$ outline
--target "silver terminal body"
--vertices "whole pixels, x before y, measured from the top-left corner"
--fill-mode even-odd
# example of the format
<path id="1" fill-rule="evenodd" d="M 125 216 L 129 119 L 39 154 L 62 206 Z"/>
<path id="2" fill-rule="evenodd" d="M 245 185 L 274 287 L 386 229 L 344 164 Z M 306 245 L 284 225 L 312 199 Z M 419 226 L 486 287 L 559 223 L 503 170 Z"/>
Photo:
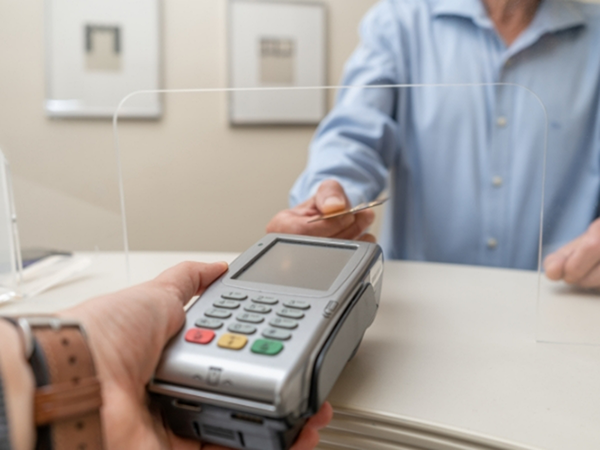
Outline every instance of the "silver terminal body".
<path id="1" fill-rule="evenodd" d="M 303 420 L 320 406 L 349 358 L 353 355 L 366 329 L 374 319 L 381 291 L 383 260 L 381 249 L 375 244 L 354 241 L 271 234 L 259 241 L 231 264 L 229 271 L 192 304 L 187 307 L 185 326 L 166 348 L 149 388 L 166 405 L 175 409 L 174 400 L 191 414 L 192 408 L 210 406 L 222 411 L 244 414 L 259 418 L 285 422 L 289 426 Z M 242 443 L 232 441 L 245 435 L 248 442 L 249 431 L 227 434 L 234 426 L 217 431 L 214 424 L 206 430 L 214 432 L 208 441 L 239 448 L 255 448 L 247 442 Z M 186 341 L 186 333 L 200 327 L 196 324 L 208 324 L 211 328 L 200 332 L 199 336 L 215 336 L 208 344 L 202 344 Z M 188 434 L 195 428 L 197 437 L 206 440 L 203 418 L 189 415 L 191 424 L 182 434 Z M 272 443 L 262 442 L 255 447 L 261 450 L 281 448 Z M 309 263 L 298 263 L 295 258 L 309 259 Z M 227 348 L 245 342 L 241 349 Z M 277 354 L 268 354 L 270 350 L 281 348 Z M 282 277 L 282 284 L 275 283 L 276 277 Z M 243 337 L 227 339 L 230 334 Z M 289 274 L 294 269 L 303 273 Z"/>

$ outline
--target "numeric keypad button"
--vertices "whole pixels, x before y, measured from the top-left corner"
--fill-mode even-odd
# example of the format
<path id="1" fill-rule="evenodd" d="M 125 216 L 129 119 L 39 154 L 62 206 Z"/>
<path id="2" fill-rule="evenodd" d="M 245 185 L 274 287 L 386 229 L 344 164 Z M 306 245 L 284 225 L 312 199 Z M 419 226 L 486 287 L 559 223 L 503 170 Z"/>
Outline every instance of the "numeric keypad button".
<path id="1" fill-rule="evenodd" d="M 288 300 L 283 303 L 284 306 L 291 308 L 297 309 L 306 310 L 310 309 L 311 304 L 307 301 L 301 300 Z"/>
<path id="2" fill-rule="evenodd" d="M 211 308 L 205 312 L 205 316 L 213 318 L 222 319 L 226 319 L 230 317 L 231 317 L 232 313 L 229 311 L 221 309 L 213 308 Z"/>
<path id="3" fill-rule="evenodd" d="M 247 299 L 247 295 L 239 292 L 231 291 L 229 292 L 224 293 L 220 296 L 224 299 L 234 300 L 241 301 Z"/>
<path id="4" fill-rule="evenodd" d="M 238 315 L 236 317 L 238 321 L 256 324 L 262 323 L 264 321 L 264 317 L 258 314 L 254 313 L 250 313 L 246 312 L 247 313 L 242 313 Z"/>
<path id="5" fill-rule="evenodd" d="M 262 314 L 266 314 L 270 313 L 272 309 L 269 307 L 265 305 L 255 304 L 248 304 L 244 309 L 245 311 Z"/>
<path id="6" fill-rule="evenodd" d="M 222 348 L 233 350 L 240 350 L 244 348 L 248 341 L 248 338 L 244 336 L 233 334 L 225 334 L 218 339 L 217 345 Z"/>
<path id="7" fill-rule="evenodd" d="M 202 329 L 194 328 L 196 329 L 191 329 L 186 332 L 185 339 L 188 342 L 196 344 L 205 345 L 209 344 L 213 340 L 215 336 L 214 332 L 210 330 Z"/>
<path id="8" fill-rule="evenodd" d="M 288 329 L 294 329 L 298 327 L 298 323 L 296 320 L 279 317 L 276 317 L 269 321 L 269 324 L 274 327 Z"/>
<path id="9" fill-rule="evenodd" d="M 260 296 L 255 296 L 251 298 L 251 301 L 256 303 L 269 305 L 273 305 L 277 304 L 279 300 L 273 297 L 271 297 L 259 295 Z"/>
<path id="10" fill-rule="evenodd" d="M 221 328 L 223 326 L 223 322 L 221 320 L 209 318 L 204 317 L 199 319 L 194 323 L 197 327 L 209 329 L 213 329 L 213 330 Z"/>
<path id="11" fill-rule="evenodd" d="M 303 318 L 305 314 L 300 311 L 289 308 L 283 308 L 277 311 L 277 315 L 282 317 L 294 319 L 298 320 Z"/>
<path id="12" fill-rule="evenodd" d="M 251 351 L 258 354 L 270 356 L 274 356 L 278 354 L 282 351 L 284 347 L 282 343 L 275 341 L 268 340 L 262 339 L 257 339 L 251 347 Z"/>
<path id="13" fill-rule="evenodd" d="M 271 339 L 282 340 L 287 340 L 291 338 L 291 333 L 287 331 L 274 328 L 267 328 L 267 329 L 263 331 L 262 335 L 267 338 Z"/>
<path id="14" fill-rule="evenodd" d="M 255 333 L 257 329 L 253 326 L 248 324 L 240 323 L 235 322 L 229 325 L 227 329 L 231 332 L 243 334 L 248 335 Z"/>
<path id="15" fill-rule="evenodd" d="M 240 304 L 238 301 L 230 300 L 226 300 L 222 299 L 217 301 L 213 303 L 213 306 L 221 308 L 230 309 L 235 309 L 239 308 Z"/>

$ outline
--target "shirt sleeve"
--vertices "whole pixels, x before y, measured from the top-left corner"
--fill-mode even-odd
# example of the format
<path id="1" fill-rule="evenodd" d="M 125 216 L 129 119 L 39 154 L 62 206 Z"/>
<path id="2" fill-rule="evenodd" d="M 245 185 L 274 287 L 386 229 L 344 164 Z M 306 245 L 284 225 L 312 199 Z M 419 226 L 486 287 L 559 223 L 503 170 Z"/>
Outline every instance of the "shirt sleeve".
<path id="1" fill-rule="evenodd" d="M 374 199 L 386 186 L 389 168 L 393 166 L 398 144 L 398 123 L 394 118 L 399 92 L 397 88 L 375 87 L 403 83 L 400 26 L 392 0 L 378 3 L 367 15 L 361 25 L 361 42 L 347 63 L 344 71 L 343 86 L 367 86 L 371 88 L 353 87 L 340 89 L 335 107 L 320 125 L 311 144 L 308 164 L 290 192 L 290 205 L 294 206 L 312 196 L 324 179 L 335 179 L 342 184 L 352 204 Z"/>
<path id="2" fill-rule="evenodd" d="M 9 435 L 8 420 L 6 412 L 3 389 L 3 385 L 2 378 L 0 372 L 0 450 L 11 450 Z"/>

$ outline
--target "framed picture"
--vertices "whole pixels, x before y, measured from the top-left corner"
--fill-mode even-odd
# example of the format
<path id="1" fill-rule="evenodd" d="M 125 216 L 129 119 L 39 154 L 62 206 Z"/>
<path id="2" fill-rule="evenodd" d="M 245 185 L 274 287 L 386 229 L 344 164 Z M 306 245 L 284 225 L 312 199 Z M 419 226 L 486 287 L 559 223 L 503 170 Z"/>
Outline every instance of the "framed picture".
<path id="1" fill-rule="evenodd" d="M 46 31 L 46 113 L 52 117 L 111 117 L 119 103 L 126 95 L 137 90 L 155 90 L 160 88 L 160 27 L 159 0 L 46 0 L 45 23 Z M 156 94 L 135 97 L 126 103 L 121 111 L 122 116 L 138 118 L 159 118 L 162 112 L 160 95 Z"/>
<path id="2" fill-rule="evenodd" d="M 326 9 L 323 3 L 307 2 L 256 0 L 229 0 L 229 68 L 230 88 L 270 88 L 317 87 L 326 85 Z M 326 115 L 327 92 L 322 89 L 292 91 L 284 90 L 231 92 L 229 110 L 230 122 L 235 125 L 268 124 L 316 124 Z"/>

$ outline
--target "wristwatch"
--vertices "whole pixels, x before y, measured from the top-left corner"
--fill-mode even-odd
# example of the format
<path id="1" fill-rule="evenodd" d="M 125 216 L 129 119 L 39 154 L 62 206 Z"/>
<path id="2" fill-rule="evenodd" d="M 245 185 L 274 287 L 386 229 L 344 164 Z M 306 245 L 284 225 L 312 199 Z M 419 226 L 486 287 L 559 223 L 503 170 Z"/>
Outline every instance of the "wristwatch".
<path id="1" fill-rule="evenodd" d="M 35 378 L 36 388 L 34 403 L 34 418 L 37 429 L 36 450 L 103 450 L 103 442 L 100 409 L 102 402 L 100 383 L 96 375 L 92 356 L 83 327 L 78 322 L 51 316 L 25 316 L 21 317 L 4 318 L 15 325 L 20 332 L 24 343 L 25 355 L 31 366 Z"/>

